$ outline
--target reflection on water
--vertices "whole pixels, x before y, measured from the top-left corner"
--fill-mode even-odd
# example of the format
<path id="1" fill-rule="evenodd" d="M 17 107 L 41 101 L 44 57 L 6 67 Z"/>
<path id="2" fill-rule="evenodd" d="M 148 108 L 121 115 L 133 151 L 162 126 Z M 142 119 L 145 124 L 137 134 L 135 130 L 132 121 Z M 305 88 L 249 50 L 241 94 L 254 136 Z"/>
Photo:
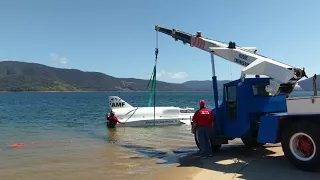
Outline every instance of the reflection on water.
<path id="1" fill-rule="evenodd" d="M 118 141 L 117 128 L 111 128 L 109 129 L 108 130 L 106 136 L 107 137 L 107 141 L 110 143 L 116 143 Z"/>
<path id="2" fill-rule="evenodd" d="M 95 137 L 97 138 L 88 138 L 71 135 L 74 133 L 57 135 L 44 133 L 34 139 L 38 142 L 31 146 L 29 144 L 22 148 L 13 149 L 8 147 L 4 151 L 0 151 L 1 155 L 0 168 L 0 179 L 4 179 L 8 180 L 17 179 L 31 180 L 36 179 L 55 179 L 59 178 L 66 179 L 144 179 L 153 175 L 149 172 L 157 172 L 164 168 L 160 165 L 171 164 L 178 161 L 176 159 L 184 154 L 195 151 L 192 135 L 190 135 L 189 126 L 182 125 L 173 127 L 128 128 L 122 128 L 104 129 L 105 136 L 100 135 L 101 132 L 97 131 Z"/>

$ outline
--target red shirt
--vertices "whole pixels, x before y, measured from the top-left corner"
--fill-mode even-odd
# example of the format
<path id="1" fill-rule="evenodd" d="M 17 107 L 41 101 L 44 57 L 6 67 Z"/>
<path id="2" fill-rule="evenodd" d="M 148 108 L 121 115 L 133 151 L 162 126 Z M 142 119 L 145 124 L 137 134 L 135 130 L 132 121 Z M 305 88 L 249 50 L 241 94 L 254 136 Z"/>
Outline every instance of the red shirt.
<path id="1" fill-rule="evenodd" d="M 196 111 L 193 117 L 193 122 L 197 124 L 199 126 L 212 126 L 213 120 L 214 122 L 214 117 L 210 109 L 206 108 L 202 108 L 202 109 Z"/>
<path id="2" fill-rule="evenodd" d="M 121 123 L 116 116 L 111 116 L 106 119 L 111 120 L 116 122 Z"/>

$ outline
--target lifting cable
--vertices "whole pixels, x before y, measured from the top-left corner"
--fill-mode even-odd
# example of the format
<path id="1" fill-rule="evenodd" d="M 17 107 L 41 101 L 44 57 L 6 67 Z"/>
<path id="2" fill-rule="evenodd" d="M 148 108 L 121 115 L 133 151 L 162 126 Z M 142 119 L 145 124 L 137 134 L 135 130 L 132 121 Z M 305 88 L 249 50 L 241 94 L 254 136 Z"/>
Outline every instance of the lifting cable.
<path id="1" fill-rule="evenodd" d="M 159 51 L 158 44 L 158 31 L 156 31 L 156 40 L 155 57 L 155 64 L 153 70 L 153 71 L 149 80 L 147 87 L 145 91 L 147 91 L 149 87 L 151 80 L 152 80 L 150 92 L 148 104 L 148 107 L 152 106 L 151 105 L 152 96 L 153 94 L 154 108 L 154 127 L 155 125 L 155 107 L 156 103 L 155 102 L 156 86 L 156 68 L 158 55 Z M 125 122 L 129 120 L 135 113 L 136 111 L 139 107 L 137 107 L 127 120 Z"/>
<path id="2" fill-rule="evenodd" d="M 154 68 L 150 78 L 146 89 L 145 90 L 146 93 L 148 89 L 150 84 L 151 80 L 153 80 L 153 76 L 154 76 L 155 71 Z M 133 113 L 129 116 L 127 120 L 123 122 L 127 122 L 135 113 L 139 107 L 136 107 Z M 149 103 L 151 99 L 151 95 L 149 98 Z M 130 110 L 127 114 L 131 112 Z M 152 89 L 149 91 L 152 92 Z M 153 87 L 153 83 L 152 81 L 152 85 Z M 150 105 L 147 106 L 150 107 Z"/>
<path id="3" fill-rule="evenodd" d="M 153 89 L 154 93 L 153 98 L 154 96 L 154 127 L 155 125 L 155 113 L 156 97 L 156 71 L 157 59 L 159 50 L 158 47 L 158 31 L 156 31 L 156 42 L 155 55 L 155 59 L 154 74 L 153 82 L 154 84 Z"/>

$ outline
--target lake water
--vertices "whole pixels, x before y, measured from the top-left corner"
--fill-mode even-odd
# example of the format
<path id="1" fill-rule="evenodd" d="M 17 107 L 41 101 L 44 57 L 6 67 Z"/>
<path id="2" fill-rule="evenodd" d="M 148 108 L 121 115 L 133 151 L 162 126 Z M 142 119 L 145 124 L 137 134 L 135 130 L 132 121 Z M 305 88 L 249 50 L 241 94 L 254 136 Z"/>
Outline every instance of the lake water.
<path id="1" fill-rule="evenodd" d="M 106 128 L 105 115 L 108 110 L 108 95 L 118 95 L 133 106 L 146 106 L 148 102 L 148 93 L 100 92 L 71 93 L 33 92 L 23 92 L 21 93 L 0 93 L 0 179 L 7 180 L 22 179 L 26 180 L 47 179 L 115 179 L 152 179 L 153 174 L 166 168 L 180 157 L 198 150 L 195 146 L 193 136 L 188 125 L 165 127 L 131 128 L 119 128 L 111 131 Z M 206 100 L 209 108 L 214 108 L 211 92 L 189 92 L 178 93 L 159 92 L 156 96 L 157 106 L 176 106 L 197 108 L 197 102 L 201 99 Z M 9 148 L 8 146 L 15 143 L 25 143 L 22 148 Z M 313 92 L 294 92 L 294 96 L 309 95 Z"/>

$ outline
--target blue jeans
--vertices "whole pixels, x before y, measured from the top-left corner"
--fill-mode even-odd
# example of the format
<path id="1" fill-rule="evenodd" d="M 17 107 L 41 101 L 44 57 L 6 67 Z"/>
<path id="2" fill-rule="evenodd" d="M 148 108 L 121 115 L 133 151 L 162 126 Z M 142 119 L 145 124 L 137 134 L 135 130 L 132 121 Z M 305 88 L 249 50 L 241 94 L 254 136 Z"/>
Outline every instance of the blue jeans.
<path id="1" fill-rule="evenodd" d="M 207 156 L 212 154 L 211 143 L 210 144 L 211 130 L 212 132 L 211 127 L 198 127 L 196 131 L 197 135 L 198 143 L 199 141 L 200 150 L 200 154 L 203 156 Z"/>

